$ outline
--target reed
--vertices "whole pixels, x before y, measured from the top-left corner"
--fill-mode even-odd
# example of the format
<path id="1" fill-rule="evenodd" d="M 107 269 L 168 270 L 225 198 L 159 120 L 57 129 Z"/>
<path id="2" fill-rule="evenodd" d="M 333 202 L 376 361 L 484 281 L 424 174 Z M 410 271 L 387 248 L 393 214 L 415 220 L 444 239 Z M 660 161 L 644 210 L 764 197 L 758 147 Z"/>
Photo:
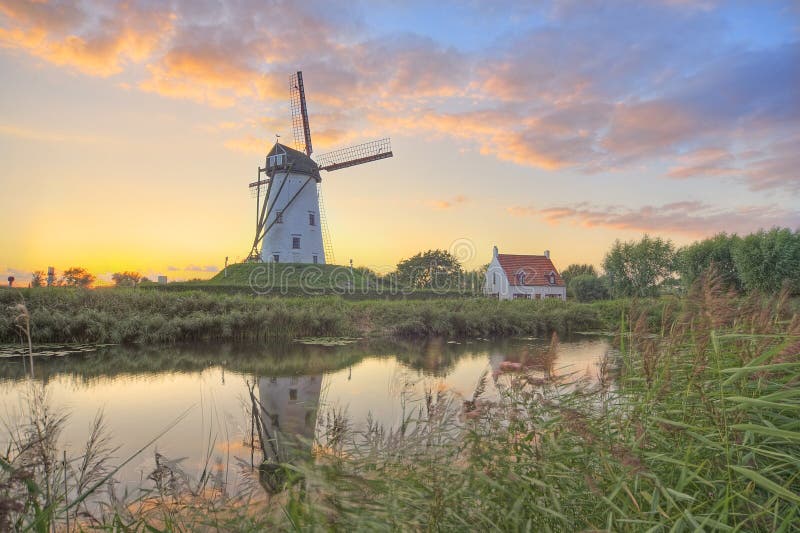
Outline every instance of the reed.
<path id="1" fill-rule="evenodd" d="M 662 323 L 652 324 L 644 309 L 633 306 L 619 334 L 621 349 L 602 361 L 597 370 L 604 375 L 591 386 L 577 378 L 534 380 L 523 371 L 496 376 L 499 397 L 480 406 L 480 398 L 470 399 L 470 416 L 464 416 L 464 431 L 457 436 L 440 422 L 427 431 L 439 436 L 439 444 L 408 455 L 402 440 L 384 438 L 367 450 L 352 445 L 342 461 L 321 457 L 309 472 L 314 478 L 315 495 L 296 498 L 287 508 L 296 514 L 291 522 L 326 529 L 528 530 L 679 531 L 693 530 L 792 531 L 800 520 L 800 423 L 800 319 L 784 293 L 768 299 L 754 295 L 743 300 L 726 292 L 718 278 L 711 275 L 696 285 L 679 310 L 665 310 Z"/>
<path id="2" fill-rule="evenodd" d="M 294 298 L 215 294 L 199 291 L 177 292 L 158 292 L 125 290 L 42 289 L 22 289 L 30 315 L 30 333 L 33 343 L 142 343 L 157 344 L 210 341 L 253 342 L 301 337 L 339 336 L 446 337 L 461 338 L 494 337 L 520 334 L 541 336 L 556 330 L 560 334 L 602 328 L 604 324 L 598 311 L 592 305 L 555 301 L 525 301 L 503 302 L 481 298 L 391 301 L 383 300 L 350 301 L 337 297 L 316 297 Z M 11 313 L 1 313 L 0 318 L 0 343 L 20 342 L 21 338 Z M 20 297 L 12 291 L 0 291 L 0 303 L 14 304 Z"/>
<path id="3" fill-rule="evenodd" d="M 361 432 L 336 413 L 322 414 L 321 432 L 312 460 L 282 465 L 293 476 L 280 493 L 261 501 L 204 497 L 176 486 L 177 497 L 153 499 L 133 510 L 129 504 L 103 516 L 105 529 L 156 530 L 258 530 L 266 528 L 316 530 L 690 531 L 794 531 L 800 516 L 800 315 L 788 295 L 738 297 L 726 291 L 713 273 L 698 282 L 684 299 L 660 306 L 654 315 L 650 302 L 628 302 L 618 310 L 617 348 L 599 362 L 596 381 L 560 372 L 545 372 L 544 379 L 532 371 L 548 365 L 546 353 L 533 366 L 507 365 L 504 371 L 483 378 L 467 401 L 444 392 L 430 391 L 407 409 L 398 428 L 382 428 L 370 422 Z M 161 484 L 175 474 L 171 465 L 162 461 Z M 55 478 L 48 486 L 37 481 L 37 494 L 56 488 Z M 22 475 L 16 469 L 2 480 L 7 486 Z M 35 480 L 42 479 L 48 459 L 42 457 Z M 382 314 L 402 312 L 390 306 L 378 308 Z M 24 517 L 43 512 L 24 508 Z M 497 393 L 488 395 L 490 378 Z M 433 324 L 436 316 L 420 318 Z"/>

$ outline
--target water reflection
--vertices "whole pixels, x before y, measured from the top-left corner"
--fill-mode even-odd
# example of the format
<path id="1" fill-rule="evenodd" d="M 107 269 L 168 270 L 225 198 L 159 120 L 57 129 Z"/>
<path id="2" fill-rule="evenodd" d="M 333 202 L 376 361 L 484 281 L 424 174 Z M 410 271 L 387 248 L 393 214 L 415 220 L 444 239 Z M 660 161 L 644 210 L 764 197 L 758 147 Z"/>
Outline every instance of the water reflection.
<path id="1" fill-rule="evenodd" d="M 282 465 L 295 463 L 311 458 L 311 451 L 314 440 L 323 381 L 322 375 L 307 375 L 286 377 L 263 377 L 258 380 L 258 399 L 255 419 L 258 429 L 264 463 L 261 468 L 260 479 L 269 492 L 278 492 L 284 484 L 286 471 Z"/>
<path id="2" fill-rule="evenodd" d="M 155 467 L 155 451 L 168 458 L 184 458 L 180 465 L 189 476 L 199 476 L 210 462 L 231 470 L 233 465 L 264 461 L 259 478 L 269 491 L 280 490 L 287 472 L 277 466 L 311 457 L 313 443 L 330 430 L 330 413 L 342 413 L 352 429 L 364 428 L 368 417 L 388 429 L 397 427 L 410 410 L 421 404 L 429 391 L 446 391 L 458 398 L 470 399 L 483 374 L 492 373 L 485 395 L 496 394 L 495 380 L 504 379 L 503 367 L 518 365 L 536 376 L 547 377 L 572 373 L 595 377 L 597 360 L 610 347 L 604 338 L 580 338 L 551 345 L 550 339 L 509 339 L 499 342 L 480 341 L 457 343 L 436 339 L 425 342 L 372 341 L 340 346 L 321 346 L 296 344 L 277 346 L 226 346 L 110 347 L 93 353 L 36 359 L 36 379 L 45 386 L 52 401 L 70 412 L 69 424 L 63 431 L 61 446 L 74 456 L 79 454 L 97 410 L 104 409 L 114 443 L 122 445 L 116 457 L 124 459 L 189 407 L 190 414 L 146 452 L 120 471 L 117 477 L 129 491 L 145 482 Z M 0 418 L 12 423 L 27 384 L 21 360 L 5 359 L 0 360 Z M 230 490 L 236 491 L 236 476 L 230 475 Z"/>

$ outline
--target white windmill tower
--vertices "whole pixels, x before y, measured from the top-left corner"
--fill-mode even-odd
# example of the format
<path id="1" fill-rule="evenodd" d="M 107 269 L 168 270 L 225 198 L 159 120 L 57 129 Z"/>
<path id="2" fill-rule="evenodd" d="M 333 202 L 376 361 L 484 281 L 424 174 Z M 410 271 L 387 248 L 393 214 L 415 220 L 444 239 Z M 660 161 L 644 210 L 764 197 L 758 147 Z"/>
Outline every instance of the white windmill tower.
<path id="1" fill-rule="evenodd" d="M 265 167 L 259 169 L 259 179 L 249 185 L 256 197 L 256 229 L 254 241 L 248 257 L 249 261 L 308 263 L 323 264 L 332 260 L 332 250 L 327 230 L 320 190 L 321 178 L 320 171 L 333 171 L 393 156 L 390 139 L 386 138 L 339 150 L 320 156 L 316 162 L 310 158 L 313 151 L 303 83 L 302 72 L 299 71 L 290 78 L 290 103 L 295 144 L 296 150 L 277 142 L 267 155 Z M 263 172 L 267 178 L 260 179 Z M 261 197 L 266 196 L 262 204 Z"/>

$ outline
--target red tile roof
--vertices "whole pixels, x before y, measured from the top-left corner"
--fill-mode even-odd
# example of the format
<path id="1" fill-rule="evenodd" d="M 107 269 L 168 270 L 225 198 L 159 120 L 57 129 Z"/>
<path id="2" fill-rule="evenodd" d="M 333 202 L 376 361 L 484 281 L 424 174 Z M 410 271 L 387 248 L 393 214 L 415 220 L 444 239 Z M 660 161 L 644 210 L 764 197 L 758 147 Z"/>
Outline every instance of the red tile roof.
<path id="1" fill-rule="evenodd" d="M 555 286 L 565 286 L 564 282 L 550 259 L 543 255 L 529 255 L 497 254 L 498 260 L 506 275 L 509 281 L 510 285 L 520 285 L 517 281 L 517 275 L 520 271 L 525 273 L 525 279 L 522 285 L 529 286 L 551 286 L 548 277 L 551 271 L 555 273 L 556 281 Z"/>

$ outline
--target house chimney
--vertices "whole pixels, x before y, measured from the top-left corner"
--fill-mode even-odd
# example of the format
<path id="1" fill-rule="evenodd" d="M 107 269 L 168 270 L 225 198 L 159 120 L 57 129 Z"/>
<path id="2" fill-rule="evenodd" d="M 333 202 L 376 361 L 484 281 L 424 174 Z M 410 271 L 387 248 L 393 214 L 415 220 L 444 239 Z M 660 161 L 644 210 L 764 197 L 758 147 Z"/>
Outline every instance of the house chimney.
<path id="1" fill-rule="evenodd" d="M 549 250 L 545 250 L 544 252 L 544 256 L 548 259 L 550 258 L 550 252 Z"/>
<path id="2" fill-rule="evenodd" d="M 497 257 L 498 255 L 498 247 L 495 245 L 493 248 L 493 257 Z"/>

